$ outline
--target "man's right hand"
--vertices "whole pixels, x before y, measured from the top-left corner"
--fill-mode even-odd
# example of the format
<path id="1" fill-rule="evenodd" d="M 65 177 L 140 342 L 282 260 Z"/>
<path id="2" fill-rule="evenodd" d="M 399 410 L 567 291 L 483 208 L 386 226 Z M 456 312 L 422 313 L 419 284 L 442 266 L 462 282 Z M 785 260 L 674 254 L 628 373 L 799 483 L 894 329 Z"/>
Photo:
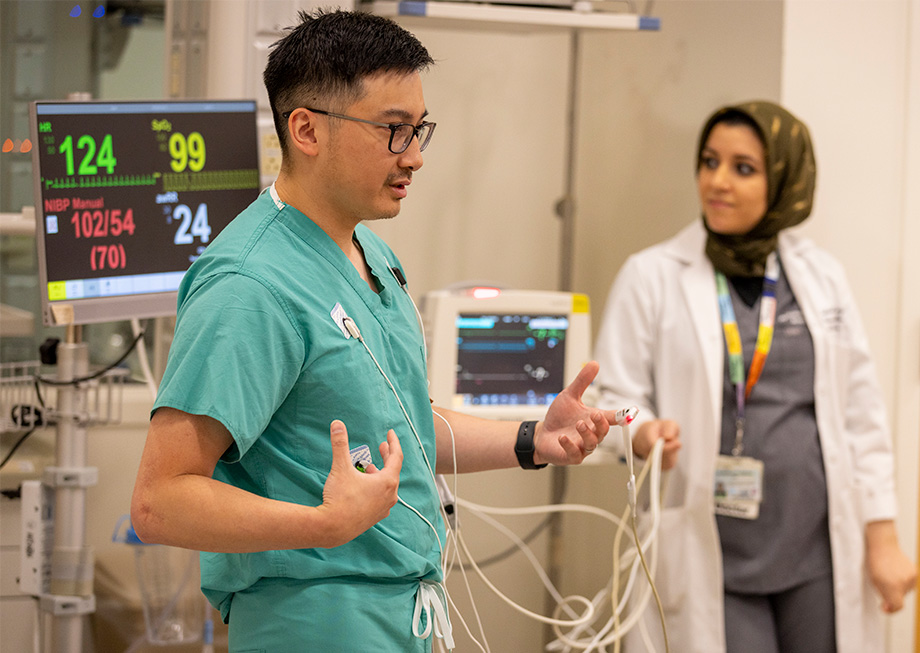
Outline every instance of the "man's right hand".
<path id="1" fill-rule="evenodd" d="M 389 515 L 390 510 L 396 503 L 403 455 L 398 438 L 392 429 L 387 432 L 387 440 L 379 446 L 384 465 L 382 470 L 370 465 L 364 473 L 354 467 L 351 460 L 347 430 L 343 422 L 335 419 L 330 426 L 330 434 L 333 456 L 332 467 L 323 489 L 323 503 L 318 509 L 326 515 L 325 525 L 328 538 L 324 538 L 323 546 L 330 548 L 347 543 Z"/>
<path id="2" fill-rule="evenodd" d="M 632 439 L 634 454 L 642 459 L 647 459 L 655 443 L 660 439 L 664 439 L 664 447 L 662 457 L 662 470 L 669 470 L 676 465 L 678 452 L 682 445 L 679 439 L 680 427 L 674 420 L 658 419 L 643 423 L 637 430 Z"/>

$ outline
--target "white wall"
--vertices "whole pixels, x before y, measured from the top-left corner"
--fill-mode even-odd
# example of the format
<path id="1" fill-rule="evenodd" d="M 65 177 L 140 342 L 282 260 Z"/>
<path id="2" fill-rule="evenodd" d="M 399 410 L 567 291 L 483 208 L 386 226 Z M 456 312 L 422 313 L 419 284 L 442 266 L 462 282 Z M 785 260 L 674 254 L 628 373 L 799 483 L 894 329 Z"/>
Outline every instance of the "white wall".
<path id="1" fill-rule="evenodd" d="M 425 153 L 425 166 L 417 173 L 402 211 L 396 219 L 370 225 L 394 247 L 403 262 L 414 296 L 463 280 L 482 279 L 517 288 L 556 288 L 558 281 L 560 224 L 553 210 L 564 191 L 564 164 L 566 133 L 568 33 L 561 30 L 522 32 L 428 27 L 420 22 L 405 22 L 427 47 L 438 64 L 424 78 L 426 104 L 438 126 L 432 144 Z"/>
<path id="2" fill-rule="evenodd" d="M 901 309 L 899 343 L 898 401 L 895 417 L 895 427 L 898 434 L 898 469 L 899 495 L 902 499 L 902 517 L 900 522 L 903 543 L 909 554 L 918 555 L 918 517 L 917 502 L 920 495 L 917 464 L 920 459 L 920 293 L 917 286 L 920 281 L 920 258 L 917 253 L 920 242 L 920 184 L 915 183 L 920 177 L 920 0 L 911 0 L 908 25 L 910 31 L 907 112 L 905 141 L 907 150 L 905 159 L 904 214 L 901 254 L 902 267 L 900 281 Z M 917 629 L 920 624 L 920 601 L 914 596 L 913 626 L 907 617 L 898 622 L 896 637 L 905 642 L 912 630 L 914 637 L 914 651 L 920 650 L 920 643 L 917 639 Z"/>

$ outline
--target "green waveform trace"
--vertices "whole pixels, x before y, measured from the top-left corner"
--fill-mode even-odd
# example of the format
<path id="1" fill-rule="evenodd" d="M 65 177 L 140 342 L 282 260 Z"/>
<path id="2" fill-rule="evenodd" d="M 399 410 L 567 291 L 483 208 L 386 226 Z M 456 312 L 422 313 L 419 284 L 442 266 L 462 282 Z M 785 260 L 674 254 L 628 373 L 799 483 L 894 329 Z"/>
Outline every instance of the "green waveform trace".
<path id="1" fill-rule="evenodd" d="M 192 173 L 163 173 L 163 192 L 171 192 L 221 190 L 258 189 L 260 182 L 259 169 L 240 169 L 238 170 L 208 171 Z"/>
<path id="2" fill-rule="evenodd" d="M 89 177 L 85 176 L 70 178 L 63 178 L 43 179 L 46 189 L 54 189 L 58 190 L 115 187 L 155 186 L 159 177 L 158 173 L 147 175 L 96 176 Z"/>

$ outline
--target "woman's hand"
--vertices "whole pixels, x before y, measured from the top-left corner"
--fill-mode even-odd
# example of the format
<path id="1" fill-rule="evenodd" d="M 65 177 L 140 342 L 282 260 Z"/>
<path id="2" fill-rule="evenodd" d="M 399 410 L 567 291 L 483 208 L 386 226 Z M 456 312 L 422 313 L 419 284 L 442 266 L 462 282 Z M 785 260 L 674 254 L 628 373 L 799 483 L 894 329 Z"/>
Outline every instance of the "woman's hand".
<path id="1" fill-rule="evenodd" d="M 895 525 L 892 520 L 870 522 L 866 527 L 866 560 L 869 577 L 882 599 L 882 610 L 887 613 L 897 612 L 903 607 L 904 596 L 915 587 L 917 572 L 916 567 L 899 547 Z"/>
<path id="2" fill-rule="evenodd" d="M 633 453 L 643 460 L 647 459 L 655 443 L 660 439 L 664 439 L 664 446 L 662 454 L 662 469 L 667 470 L 672 468 L 676 465 L 678 452 L 682 445 L 679 439 L 680 427 L 674 420 L 658 419 L 643 423 L 637 430 L 632 439 Z"/>

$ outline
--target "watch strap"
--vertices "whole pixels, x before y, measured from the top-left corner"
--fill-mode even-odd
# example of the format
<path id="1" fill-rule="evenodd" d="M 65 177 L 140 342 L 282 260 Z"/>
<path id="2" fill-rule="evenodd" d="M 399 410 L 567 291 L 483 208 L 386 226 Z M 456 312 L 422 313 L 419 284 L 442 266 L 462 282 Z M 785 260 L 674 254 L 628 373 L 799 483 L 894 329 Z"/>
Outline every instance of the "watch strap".
<path id="1" fill-rule="evenodd" d="M 515 452 L 520 466 L 524 469 L 541 469 L 547 466 L 546 463 L 538 465 L 534 463 L 534 457 L 535 449 L 534 440 L 536 421 L 524 421 L 520 425 L 515 446 Z"/>

